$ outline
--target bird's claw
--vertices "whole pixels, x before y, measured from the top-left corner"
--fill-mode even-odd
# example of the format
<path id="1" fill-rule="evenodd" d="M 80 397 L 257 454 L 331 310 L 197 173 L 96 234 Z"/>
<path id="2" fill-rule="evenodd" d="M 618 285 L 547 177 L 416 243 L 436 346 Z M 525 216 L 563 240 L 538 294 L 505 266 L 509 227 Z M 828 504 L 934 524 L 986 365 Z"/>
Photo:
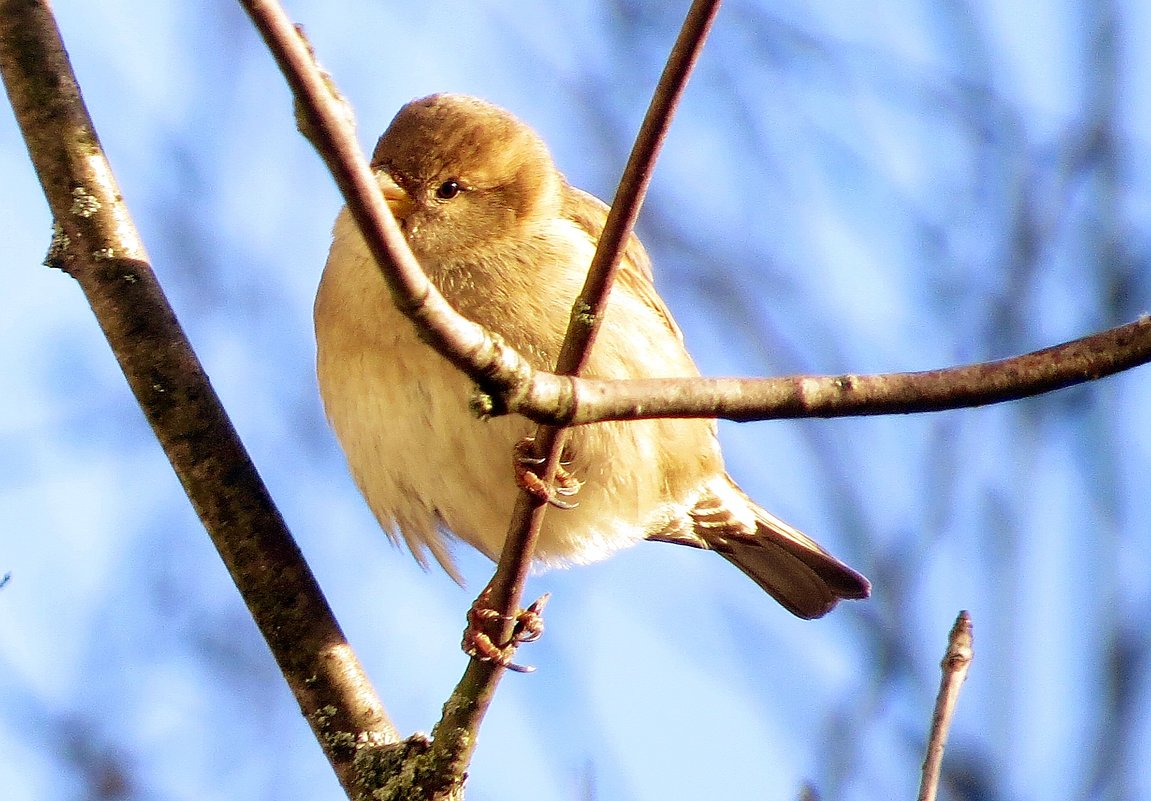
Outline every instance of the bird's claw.
<path id="1" fill-rule="evenodd" d="M 557 508 L 570 510 L 576 508 L 580 504 L 565 501 L 557 496 L 571 497 L 578 493 L 584 483 L 567 470 L 564 465 L 571 462 L 560 462 L 556 469 L 553 486 L 549 486 L 533 471 L 527 465 L 541 465 L 545 460 L 534 455 L 531 450 L 534 438 L 528 437 L 518 442 L 514 450 L 514 462 L 517 484 L 530 493 L 541 503 L 547 503 Z"/>
<path id="2" fill-rule="evenodd" d="M 467 623 L 461 645 L 465 653 L 477 660 L 492 662 L 509 670 L 522 673 L 534 672 L 535 668 L 514 663 L 511 659 L 519 645 L 539 639 L 544 630 L 542 612 L 551 594 L 546 593 L 516 615 L 509 640 L 503 645 L 497 645 L 490 630 L 506 622 L 510 619 L 487 605 L 491 588 L 486 588 L 474 602 L 467 614 Z"/>

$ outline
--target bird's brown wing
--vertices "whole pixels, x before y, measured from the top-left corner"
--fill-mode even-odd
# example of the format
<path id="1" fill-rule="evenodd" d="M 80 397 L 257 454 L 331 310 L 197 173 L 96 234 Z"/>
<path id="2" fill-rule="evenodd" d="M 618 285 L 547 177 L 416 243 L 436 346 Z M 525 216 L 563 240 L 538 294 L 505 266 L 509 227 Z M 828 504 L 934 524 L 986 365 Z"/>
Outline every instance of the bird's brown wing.
<path id="1" fill-rule="evenodd" d="M 752 502 L 727 476 L 721 476 L 722 485 L 705 490 L 689 513 L 648 534 L 646 538 L 715 551 L 733 563 L 793 614 L 806 619 L 824 616 L 842 598 L 867 598 L 871 586 L 864 577 L 823 550 L 816 542 Z M 653 285 L 651 261 L 636 235 L 630 235 L 617 276 L 618 284 L 662 316 L 669 330 L 682 341 L 682 333 Z M 569 186 L 566 191 L 563 214 L 582 228 L 597 242 L 606 221 L 608 207 L 594 196 Z M 733 513 L 733 505 L 744 505 L 743 514 Z M 747 520 L 754 517 L 754 527 Z"/>
<path id="2" fill-rule="evenodd" d="M 863 576 L 823 550 L 816 542 L 757 505 L 725 476 L 720 479 L 728 484 L 720 489 L 707 488 L 687 516 L 674 522 L 662 531 L 648 535 L 648 539 L 675 543 L 715 551 L 739 568 L 788 610 L 799 617 L 809 619 L 821 617 L 832 609 L 840 599 L 861 599 L 870 596 L 870 583 Z M 754 518 L 754 528 L 745 521 L 748 516 L 734 513 L 732 505 L 745 503 Z"/>
<path id="3" fill-rule="evenodd" d="M 631 294 L 641 300 L 660 315 L 671 332 L 682 341 L 682 333 L 664 302 L 654 287 L 651 261 L 638 237 L 633 233 L 629 236 L 615 280 Z M 597 244 L 605 224 L 608 211 L 608 206 L 593 195 L 568 185 L 565 192 L 563 214 L 586 231 Z"/>

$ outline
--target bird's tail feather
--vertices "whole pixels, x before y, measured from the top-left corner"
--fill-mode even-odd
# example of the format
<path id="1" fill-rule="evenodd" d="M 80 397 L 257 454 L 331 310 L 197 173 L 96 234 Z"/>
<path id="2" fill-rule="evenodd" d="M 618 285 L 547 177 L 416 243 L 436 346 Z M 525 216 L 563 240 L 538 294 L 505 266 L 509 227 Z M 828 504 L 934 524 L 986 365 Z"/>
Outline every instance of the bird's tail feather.
<path id="1" fill-rule="evenodd" d="M 828 553 L 813 540 L 757 505 L 725 475 L 710 483 L 687 516 L 648 538 L 716 551 L 741 570 L 793 614 L 806 620 L 826 615 L 841 599 L 861 599 L 870 596 L 870 584 L 866 578 Z"/>
<path id="2" fill-rule="evenodd" d="M 832 609 L 840 599 L 861 599 L 870 596 L 870 584 L 866 578 L 822 549 L 818 544 L 795 529 L 759 507 L 755 507 L 757 527 L 754 536 L 726 538 L 725 547 L 716 549 L 793 614 L 806 619 L 821 617 Z"/>

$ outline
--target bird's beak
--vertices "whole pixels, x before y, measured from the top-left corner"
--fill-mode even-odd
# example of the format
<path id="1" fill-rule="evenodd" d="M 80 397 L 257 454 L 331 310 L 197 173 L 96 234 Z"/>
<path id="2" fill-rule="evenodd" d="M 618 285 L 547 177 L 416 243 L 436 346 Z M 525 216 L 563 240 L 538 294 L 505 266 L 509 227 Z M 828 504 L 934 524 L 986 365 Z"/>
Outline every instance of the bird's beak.
<path id="1" fill-rule="evenodd" d="M 380 171 L 377 174 L 377 179 L 386 202 L 391 212 L 398 222 L 403 222 L 414 209 L 415 204 L 408 193 L 401 187 L 386 172 Z"/>

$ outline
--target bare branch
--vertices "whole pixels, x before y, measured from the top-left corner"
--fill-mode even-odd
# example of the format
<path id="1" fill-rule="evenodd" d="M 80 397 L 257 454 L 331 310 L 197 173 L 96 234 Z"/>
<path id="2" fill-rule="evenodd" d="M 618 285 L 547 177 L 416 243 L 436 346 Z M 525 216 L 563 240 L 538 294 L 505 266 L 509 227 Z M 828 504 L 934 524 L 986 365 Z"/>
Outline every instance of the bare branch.
<path id="1" fill-rule="evenodd" d="M 577 299 L 556 367 L 556 373 L 577 375 L 585 364 L 605 311 L 613 280 L 651 178 L 654 164 L 676 108 L 717 13 L 720 0 L 694 0 L 663 71 L 618 188 L 584 286 Z M 519 494 L 497 569 L 489 585 L 486 602 L 507 622 L 500 642 L 509 641 L 546 504 L 526 491 Z M 470 759 L 477 730 L 503 671 L 498 665 L 473 659 L 445 708 L 444 717 L 434 731 L 433 749 L 462 772 Z M 542 424 L 535 436 L 536 453 L 545 460 L 538 474 L 549 485 L 553 480 L 563 447 L 563 429 Z"/>
<path id="2" fill-rule="evenodd" d="M 556 422 L 572 425 L 614 420 L 632 420 L 665 417 L 715 417 L 739 421 L 918 413 L 973 407 L 1016 400 L 1091 381 L 1151 362 L 1151 316 L 1144 315 L 1134 322 L 1039 351 L 997 361 L 929 371 L 870 375 L 796 376 L 773 378 L 724 378 L 654 379 L 615 381 L 572 379 L 572 406 L 558 411 L 556 406 L 540 408 L 515 405 L 510 409 L 539 422 Z"/>
<path id="3" fill-rule="evenodd" d="M 935 801 L 941 771 L 943 754 L 960 689 L 966 677 L 973 655 L 972 623 L 968 611 L 961 611 L 949 634 L 948 647 L 941 664 L 942 674 L 940 687 L 934 709 L 928 747 L 923 766 L 921 785 L 917 801 Z"/>
<path id="4" fill-rule="evenodd" d="M 346 787 L 358 738 L 371 743 L 395 742 L 398 737 L 213 390 L 159 286 L 88 115 L 47 0 L 0 0 L 0 71 L 58 229 L 49 259 L 78 280 L 138 401 L 333 766 Z"/>

